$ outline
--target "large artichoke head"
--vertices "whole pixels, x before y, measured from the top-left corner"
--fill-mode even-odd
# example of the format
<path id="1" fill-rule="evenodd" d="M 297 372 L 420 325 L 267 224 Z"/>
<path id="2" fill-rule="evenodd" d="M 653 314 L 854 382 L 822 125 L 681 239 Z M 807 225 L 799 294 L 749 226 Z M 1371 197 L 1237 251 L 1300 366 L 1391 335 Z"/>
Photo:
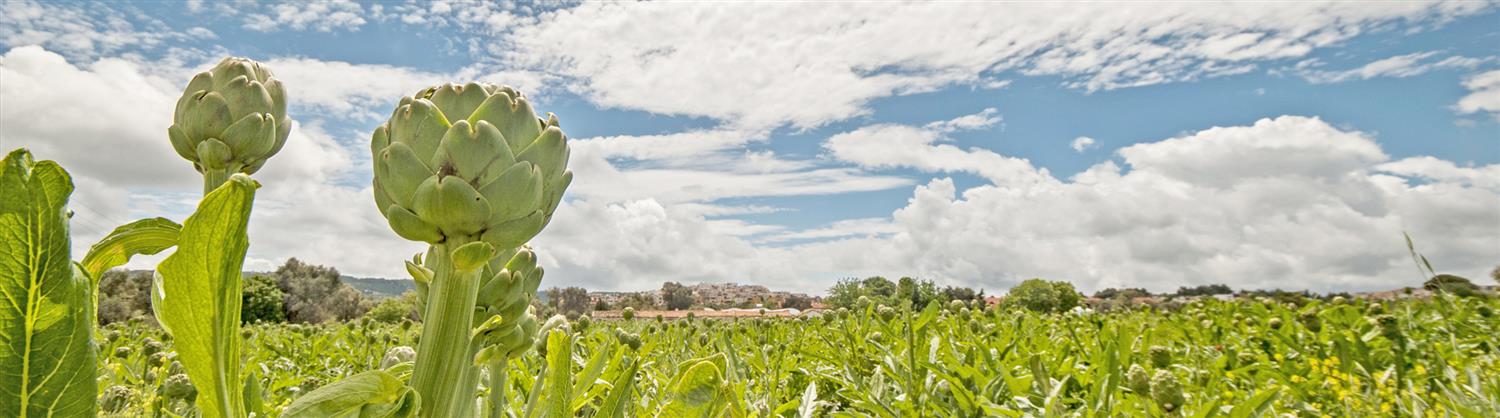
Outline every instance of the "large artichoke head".
<path id="1" fill-rule="evenodd" d="M 236 173 L 252 174 L 261 168 L 267 160 L 282 148 L 289 134 L 291 120 L 287 115 L 286 94 L 282 85 L 265 66 L 250 59 L 232 57 L 224 59 L 211 69 L 196 75 L 189 83 L 176 105 L 173 124 L 169 129 L 169 137 L 174 148 L 181 156 L 192 162 L 199 172 L 222 171 L 226 175 Z"/>
<path id="2" fill-rule="evenodd" d="M 501 250 L 519 247 L 538 233 L 549 222 L 573 176 L 566 168 L 570 148 L 554 114 L 540 120 L 523 94 L 507 86 L 472 83 L 464 85 L 448 84 L 424 89 L 413 96 L 403 98 L 389 120 L 375 130 L 371 142 L 374 164 L 374 193 L 377 206 L 398 236 L 437 245 L 458 237 L 463 242 L 482 240 Z"/>

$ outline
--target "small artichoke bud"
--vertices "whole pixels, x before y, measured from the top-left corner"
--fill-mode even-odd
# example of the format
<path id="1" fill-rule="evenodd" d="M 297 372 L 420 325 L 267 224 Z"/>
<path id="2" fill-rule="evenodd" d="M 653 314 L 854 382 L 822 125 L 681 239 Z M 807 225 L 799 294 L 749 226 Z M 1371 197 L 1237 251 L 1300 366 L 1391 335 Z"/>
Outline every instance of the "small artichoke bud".
<path id="1" fill-rule="evenodd" d="M 323 379 L 314 375 L 303 380 L 298 386 L 298 387 L 302 393 L 310 392 L 324 385 Z"/>
<path id="2" fill-rule="evenodd" d="M 427 88 L 410 97 L 403 98 L 389 120 L 376 129 L 371 140 L 374 170 L 374 192 L 376 205 L 396 233 L 405 239 L 440 244 L 453 237 L 484 241 L 499 249 L 515 248 L 531 239 L 549 222 L 573 176 L 566 168 L 570 149 L 554 115 L 540 120 L 526 98 L 511 87 L 471 83 L 464 85 L 448 84 Z"/>
<path id="3" fill-rule="evenodd" d="M 105 340 L 112 343 L 115 342 L 119 339 L 121 335 L 119 331 L 115 330 L 110 330 L 105 333 Z"/>
<path id="4" fill-rule="evenodd" d="M 1373 319 L 1379 327 L 1383 336 L 1393 341 L 1401 341 L 1404 337 L 1400 328 L 1398 319 L 1390 315 L 1381 315 Z"/>
<path id="5" fill-rule="evenodd" d="M 1140 395 L 1145 396 L 1150 394 L 1150 378 L 1145 369 L 1140 364 L 1132 364 L 1127 373 L 1127 380 L 1129 389 L 1133 392 Z"/>
<path id="6" fill-rule="evenodd" d="M 871 299 L 867 296 L 860 296 L 855 303 L 855 307 L 861 310 L 871 305 Z"/>
<path id="7" fill-rule="evenodd" d="M 169 399 L 177 399 L 191 401 L 196 398 L 197 390 L 186 374 L 174 374 L 169 376 L 160 388 L 162 395 Z"/>
<path id="8" fill-rule="evenodd" d="M 1281 329 L 1283 325 L 1283 321 L 1279 318 L 1272 318 L 1268 321 L 1268 325 L 1272 330 L 1277 330 Z"/>
<path id="9" fill-rule="evenodd" d="M 177 103 L 168 136 L 179 155 L 192 162 L 198 171 L 221 170 L 225 175 L 236 173 L 253 174 L 284 146 L 291 127 L 291 120 L 287 115 L 286 95 L 283 86 L 266 67 L 250 59 L 230 57 L 224 59 L 211 69 L 196 75 L 189 83 Z"/>
<path id="10" fill-rule="evenodd" d="M 162 352 L 164 349 L 164 345 L 160 342 L 147 338 L 143 346 L 143 354 L 150 356 Z"/>
<path id="11" fill-rule="evenodd" d="M 574 327 L 578 332 L 582 333 L 587 331 L 592 322 L 590 316 L 586 315 L 582 315 L 573 323 Z"/>
<path id="12" fill-rule="evenodd" d="M 1160 370 L 1152 378 L 1150 388 L 1152 397 L 1162 409 L 1168 412 L 1172 412 L 1183 406 L 1186 401 L 1179 381 L 1176 376 L 1166 370 Z"/>
<path id="13" fill-rule="evenodd" d="M 957 312 L 962 309 L 966 307 L 962 300 L 951 300 L 948 305 L 948 310 L 953 312 Z"/>
<path id="14" fill-rule="evenodd" d="M 1316 312 L 1309 311 L 1299 314 L 1299 321 L 1309 330 L 1315 333 L 1321 331 L 1321 321 Z"/>
<path id="15" fill-rule="evenodd" d="M 415 360 L 416 356 L 416 352 L 412 347 L 406 346 L 397 346 L 387 350 L 380 363 L 380 368 L 387 369 L 400 363 L 411 362 Z"/>
<path id="16" fill-rule="evenodd" d="M 165 353 L 158 352 L 150 354 L 147 358 L 147 365 L 154 368 L 157 367 L 161 367 L 165 362 L 167 358 Z"/>
<path id="17" fill-rule="evenodd" d="M 624 320 L 629 321 L 634 319 L 636 313 L 633 307 L 627 307 L 622 310 L 621 314 L 621 318 Z"/>
<path id="18" fill-rule="evenodd" d="M 554 329 L 566 332 L 571 332 L 571 328 L 569 323 L 565 317 L 561 315 L 554 315 L 544 322 L 537 333 L 540 337 L 535 341 L 535 349 L 545 357 L 546 353 L 547 338 L 545 337 Z"/>
<path id="19" fill-rule="evenodd" d="M 883 335 L 880 331 L 877 331 L 870 333 L 868 339 L 870 341 L 879 341 L 883 339 Z"/>
<path id="20" fill-rule="evenodd" d="M 1160 346 L 1151 346 L 1149 353 L 1150 361 L 1154 367 L 1159 369 L 1169 367 L 1172 363 L 1172 353 L 1168 348 Z"/>
<path id="21" fill-rule="evenodd" d="M 894 309 L 888 306 L 884 305 L 880 305 L 877 309 L 877 313 L 882 320 L 889 321 L 895 317 L 896 313 Z"/>
<path id="22" fill-rule="evenodd" d="M 185 368 L 180 361 L 173 360 L 170 364 L 167 369 L 169 375 L 186 374 Z"/>
<path id="23" fill-rule="evenodd" d="M 104 394 L 99 397 L 99 404 L 102 411 L 108 413 L 119 413 L 126 409 L 132 402 L 135 396 L 133 391 L 129 387 L 118 385 L 113 385 L 105 390 Z"/>
<path id="24" fill-rule="evenodd" d="M 114 350 L 113 355 L 116 358 L 121 359 L 125 359 L 129 358 L 133 351 L 130 347 L 121 346 L 123 347 L 118 347 Z"/>

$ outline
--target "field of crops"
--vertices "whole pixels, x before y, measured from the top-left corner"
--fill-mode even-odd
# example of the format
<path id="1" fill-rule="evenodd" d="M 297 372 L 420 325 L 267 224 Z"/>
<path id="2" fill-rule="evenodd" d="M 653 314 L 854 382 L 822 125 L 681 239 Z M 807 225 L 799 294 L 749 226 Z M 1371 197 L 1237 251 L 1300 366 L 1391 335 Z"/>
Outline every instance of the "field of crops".
<path id="1" fill-rule="evenodd" d="M 514 416 L 537 416 L 561 408 L 576 416 L 866 416 L 889 417 L 1070 416 L 1341 416 L 1500 417 L 1500 358 L 1494 347 L 1500 326 L 1495 299 L 1442 296 L 1430 300 L 1376 303 L 1357 301 L 1314 302 L 1302 307 L 1265 301 L 1197 302 L 1169 311 L 1088 312 L 1042 315 L 1022 311 L 933 305 L 922 311 L 874 306 L 800 319 L 573 321 L 567 333 L 552 333 L 546 358 L 535 349 L 511 360 L 502 391 Z M 270 416 L 319 385 L 385 365 L 398 376 L 410 370 L 398 355 L 385 358 L 392 347 L 414 345 L 421 324 L 351 324 L 248 326 L 242 331 L 250 390 L 260 390 Z M 101 330 L 100 408 L 119 416 L 192 416 L 192 390 L 172 363 L 172 344 L 158 328 L 129 324 Z M 491 399 L 490 375 L 480 379 L 481 399 Z"/>

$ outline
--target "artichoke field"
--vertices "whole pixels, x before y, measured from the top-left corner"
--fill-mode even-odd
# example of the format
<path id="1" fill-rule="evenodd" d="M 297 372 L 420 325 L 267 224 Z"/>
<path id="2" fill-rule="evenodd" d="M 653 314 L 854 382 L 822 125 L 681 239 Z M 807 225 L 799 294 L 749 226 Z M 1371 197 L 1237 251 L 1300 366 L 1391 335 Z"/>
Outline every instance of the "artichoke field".
<path id="1" fill-rule="evenodd" d="M 508 359 L 505 379 L 481 379 L 480 393 L 500 392 L 508 416 L 914 417 L 1137 416 L 1333 416 L 1491 417 L 1500 414 L 1500 359 L 1493 336 L 1500 332 L 1497 301 L 1443 297 L 1426 301 L 1315 303 L 1304 307 L 1251 301 L 1193 303 L 1177 310 L 1043 315 L 1022 311 L 982 310 L 965 317 L 954 311 L 901 309 L 887 321 L 872 308 L 803 319 L 679 320 L 596 320 L 586 331 L 570 326 L 543 354 L 535 351 Z M 355 322 L 344 324 L 251 326 L 245 359 L 269 411 L 280 411 L 319 386 L 379 367 L 383 356 L 394 348 L 414 345 L 419 327 Z M 114 397 L 112 416 L 190 415 L 193 408 L 164 389 L 171 372 L 172 341 L 158 342 L 167 359 L 153 362 L 145 347 L 164 338 L 157 329 L 142 324 L 123 324 L 102 330 L 101 353 L 131 347 L 124 357 L 100 356 L 100 393 Z M 1403 357 L 1370 308 L 1377 305 L 1389 312 L 1409 351 Z M 1296 318 L 1319 317 L 1320 331 L 1311 330 Z"/>

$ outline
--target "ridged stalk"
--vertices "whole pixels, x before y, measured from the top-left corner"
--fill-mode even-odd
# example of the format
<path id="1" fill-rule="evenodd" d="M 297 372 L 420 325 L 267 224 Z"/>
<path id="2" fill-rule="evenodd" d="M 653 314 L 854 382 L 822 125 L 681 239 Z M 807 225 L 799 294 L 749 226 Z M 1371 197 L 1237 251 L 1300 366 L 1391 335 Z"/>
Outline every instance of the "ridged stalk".
<path id="1" fill-rule="evenodd" d="M 503 358 L 503 359 L 491 362 L 487 366 L 489 373 L 488 375 L 489 379 L 488 385 L 489 389 L 488 402 L 491 411 L 488 417 L 495 418 L 502 418 L 507 416 L 508 404 L 506 389 L 508 385 L 508 368 L 509 358 Z"/>
<path id="2" fill-rule="evenodd" d="M 220 186 L 227 182 L 231 175 L 239 170 L 223 169 L 205 169 L 202 174 L 204 185 L 203 194 L 206 195 L 215 190 Z"/>
<path id="3" fill-rule="evenodd" d="M 457 384 L 467 380 L 466 375 L 472 369 L 471 338 L 471 327 L 481 271 L 458 272 L 453 264 L 451 251 L 468 242 L 452 237 L 448 242 L 434 245 L 436 249 L 430 263 L 433 277 L 423 317 L 423 328 L 418 348 L 411 384 L 422 400 L 421 416 L 425 418 L 444 418 L 468 416 L 465 411 L 472 412 L 474 388 Z"/>

